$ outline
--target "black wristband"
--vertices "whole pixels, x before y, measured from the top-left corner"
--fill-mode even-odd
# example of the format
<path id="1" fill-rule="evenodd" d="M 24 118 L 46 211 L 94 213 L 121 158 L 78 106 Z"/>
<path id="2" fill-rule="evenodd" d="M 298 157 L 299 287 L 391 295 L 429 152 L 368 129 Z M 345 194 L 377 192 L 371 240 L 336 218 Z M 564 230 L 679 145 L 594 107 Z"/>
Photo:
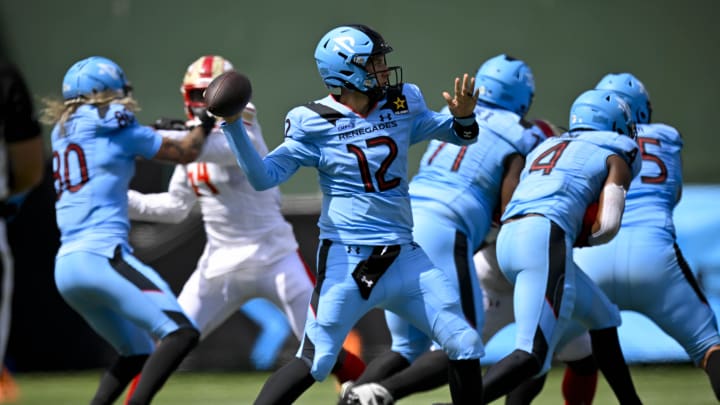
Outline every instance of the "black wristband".
<path id="1" fill-rule="evenodd" d="M 476 121 L 474 119 L 470 125 L 462 125 L 457 119 L 453 119 L 453 129 L 459 137 L 465 140 L 471 140 L 477 137 L 479 133 L 479 127 Z"/>

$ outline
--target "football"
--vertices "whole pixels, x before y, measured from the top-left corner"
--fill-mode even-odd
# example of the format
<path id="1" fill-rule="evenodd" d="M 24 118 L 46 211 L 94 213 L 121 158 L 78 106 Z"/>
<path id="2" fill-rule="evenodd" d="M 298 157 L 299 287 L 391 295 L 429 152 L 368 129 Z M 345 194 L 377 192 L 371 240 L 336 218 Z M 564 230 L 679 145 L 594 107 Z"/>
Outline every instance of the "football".
<path id="1" fill-rule="evenodd" d="M 229 117 L 243 110 L 252 97 L 252 90 L 250 81 L 247 76 L 234 70 L 223 73 L 212 80 L 205 91 L 204 96 L 209 112 L 218 117 Z"/>

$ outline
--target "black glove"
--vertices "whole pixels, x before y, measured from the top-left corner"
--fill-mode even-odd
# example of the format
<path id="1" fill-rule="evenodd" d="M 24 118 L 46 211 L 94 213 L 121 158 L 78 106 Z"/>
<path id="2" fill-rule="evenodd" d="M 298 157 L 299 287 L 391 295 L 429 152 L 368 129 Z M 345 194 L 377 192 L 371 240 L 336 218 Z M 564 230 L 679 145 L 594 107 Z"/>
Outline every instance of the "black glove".
<path id="1" fill-rule="evenodd" d="M 215 126 L 216 118 L 205 111 L 204 113 L 197 116 L 200 121 L 200 125 L 203 129 L 205 136 L 208 136 Z"/>
<path id="2" fill-rule="evenodd" d="M 153 127 L 158 130 L 176 130 L 180 131 L 188 129 L 186 125 L 185 120 L 169 118 L 159 118 L 154 122 Z"/>

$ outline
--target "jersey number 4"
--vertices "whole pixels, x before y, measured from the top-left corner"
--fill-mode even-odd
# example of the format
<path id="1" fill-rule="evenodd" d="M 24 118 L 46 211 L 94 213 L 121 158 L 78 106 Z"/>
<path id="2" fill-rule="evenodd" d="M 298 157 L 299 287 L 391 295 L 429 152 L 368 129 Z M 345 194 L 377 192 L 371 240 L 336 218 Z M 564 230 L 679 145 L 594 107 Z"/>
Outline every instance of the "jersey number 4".
<path id="1" fill-rule="evenodd" d="M 52 155 L 53 163 L 53 180 L 56 193 L 56 199 L 59 200 L 65 190 L 74 193 L 81 189 L 89 180 L 87 162 L 84 151 L 80 145 L 72 143 L 67 146 L 62 155 L 57 151 L 53 151 Z"/>
<path id="2" fill-rule="evenodd" d="M 570 141 L 565 141 L 557 144 L 541 153 L 532 163 L 528 172 L 541 171 L 543 175 L 548 175 L 556 165 L 560 157 L 568 145 Z"/>

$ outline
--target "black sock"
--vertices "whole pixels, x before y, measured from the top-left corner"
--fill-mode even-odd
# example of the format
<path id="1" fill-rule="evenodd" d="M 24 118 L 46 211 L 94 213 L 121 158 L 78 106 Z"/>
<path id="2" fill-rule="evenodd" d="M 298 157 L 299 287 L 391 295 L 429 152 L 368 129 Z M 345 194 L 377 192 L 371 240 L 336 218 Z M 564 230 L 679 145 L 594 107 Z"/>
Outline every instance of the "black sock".
<path id="1" fill-rule="evenodd" d="M 155 351 L 150 355 L 141 371 L 141 377 L 132 396 L 128 402 L 129 405 L 144 405 L 149 404 L 153 397 L 162 387 L 169 377 L 176 369 L 185 357 L 198 343 L 200 334 L 196 329 L 188 328 L 182 328 L 168 335 L 159 342 Z"/>
<path id="2" fill-rule="evenodd" d="M 591 354 L 584 358 L 578 360 L 570 361 L 566 362 L 567 367 L 571 368 L 574 373 L 580 376 L 587 376 L 595 373 L 598 371 L 598 367 L 593 355 Z"/>
<path id="3" fill-rule="evenodd" d="M 604 329 L 590 331 L 593 354 L 598 367 L 616 396 L 620 404 L 641 404 L 633 383 L 628 367 L 624 360 L 617 333 L 617 328 L 613 327 Z"/>
<path id="4" fill-rule="evenodd" d="M 104 373 L 94 397 L 91 402 L 91 405 L 106 405 L 113 404 L 122 393 L 131 380 L 139 373 L 148 357 L 148 355 L 137 355 L 133 356 L 119 356 L 111 367 Z"/>
<path id="5" fill-rule="evenodd" d="M 395 401 L 414 393 L 431 390 L 442 386 L 448 383 L 448 376 L 449 360 L 446 353 L 441 350 L 434 350 L 426 353 L 417 358 L 410 366 L 387 378 L 381 381 L 381 385 L 385 387 L 390 393 Z"/>
<path id="6" fill-rule="evenodd" d="M 714 351 L 708 356 L 705 366 L 705 370 L 710 380 L 711 386 L 716 397 L 720 402 L 720 351 Z"/>
<path id="7" fill-rule="evenodd" d="M 272 374 L 264 384 L 253 405 L 287 405 L 291 404 L 316 381 L 310 373 L 310 368 L 302 359 L 294 358 L 292 360 Z"/>
<path id="8" fill-rule="evenodd" d="M 366 367 L 366 368 L 362 374 L 354 384 L 357 385 L 373 382 L 378 382 L 408 367 L 411 364 L 403 356 L 396 352 L 388 351 L 373 359 Z"/>
<path id="9" fill-rule="evenodd" d="M 470 359 L 466 360 L 449 360 L 448 374 L 449 380 L 450 392 L 453 404 L 458 405 L 475 405 L 483 403 L 483 389 L 481 368 L 479 359 Z"/>
<path id="10" fill-rule="evenodd" d="M 537 396 L 541 391 L 544 385 L 547 375 L 546 373 L 536 378 L 531 378 L 523 382 L 509 393 L 506 398 L 505 405 L 529 405 Z"/>
<path id="11" fill-rule="evenodd" d="M 484 377 L 484 390 L 483 394 L 486 403 L 491 402 L 507 394 L 520 384 L 528 379 L 532 377 L 540 371 L 541 365 L 535 356 L 527 352 L 517 349 L 490 367 L 488 369 Z"/>

